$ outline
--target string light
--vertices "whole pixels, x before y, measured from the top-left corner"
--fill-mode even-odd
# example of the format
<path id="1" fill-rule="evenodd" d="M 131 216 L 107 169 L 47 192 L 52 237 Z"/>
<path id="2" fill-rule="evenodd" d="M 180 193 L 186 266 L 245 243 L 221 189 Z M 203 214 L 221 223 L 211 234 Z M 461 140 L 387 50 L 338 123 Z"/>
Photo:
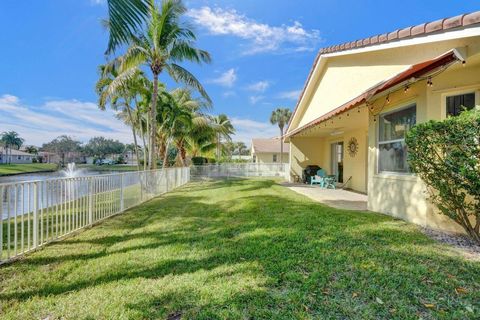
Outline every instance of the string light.
<path id="1" fill-rule="evenodd" d="M 406 86 L 405 84 L 404 93 L 407 93 L 409 90 L 410 89 L 408 83 Z"/>
<path id="2" fill-rule="evenodd" d="M 431 76 L 429 76 L 427 80 L 427 85 L 428 87 L 432 87 L 433 85 L 433 83 L 431 79 Z"/>
<path id="3" fill-rule="evenodd" d="M 390 102 L 389 93 L 386 98 L 386 103 L 389 104 Z"/>

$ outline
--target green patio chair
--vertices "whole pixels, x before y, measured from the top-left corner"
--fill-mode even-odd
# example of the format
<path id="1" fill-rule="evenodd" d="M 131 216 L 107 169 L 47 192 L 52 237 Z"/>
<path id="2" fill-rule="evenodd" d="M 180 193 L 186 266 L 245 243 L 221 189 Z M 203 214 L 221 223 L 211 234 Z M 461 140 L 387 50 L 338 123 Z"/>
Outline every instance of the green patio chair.
<path id="1" fill-rule="evenodd" d="M 329 188 L 336 189 L 336 184 L 335 186 L 336 180 L 337 180 L 335 175 L 328 175 L 323 179 L 324 181 L 323 187 L 327 189 Z"/>
<path id="2" fill-rule="evenodd" d="M 312 176 L 310 182 L 311 186 L 315 185 L 313 184 L 318 184 L 323 188 L 325 184 L 326 173 L 325 170 L 321 169 L 319 170 L 318 170 L 315 176 Z"/>

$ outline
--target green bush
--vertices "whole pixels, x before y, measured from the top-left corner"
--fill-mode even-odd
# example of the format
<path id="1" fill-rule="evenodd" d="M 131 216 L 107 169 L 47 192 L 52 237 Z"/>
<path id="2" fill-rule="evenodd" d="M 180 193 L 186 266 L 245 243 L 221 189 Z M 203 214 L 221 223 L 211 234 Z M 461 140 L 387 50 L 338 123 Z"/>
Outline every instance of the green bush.
<path id="1" fill-rule="evenodd" d="M 477 106 L 477 110 L 467 111 L 456 117 L 452 117 L 442 121 L 431 121 L 420 124 L 411 129 L 406 138 L 406 143 L 408 147 L 408 162 L 412 171 L 418 175 L 426 184 L 430 200 L 442 213 L 461 225 L 472 239 L 480 244 L 480 112 Z"/>

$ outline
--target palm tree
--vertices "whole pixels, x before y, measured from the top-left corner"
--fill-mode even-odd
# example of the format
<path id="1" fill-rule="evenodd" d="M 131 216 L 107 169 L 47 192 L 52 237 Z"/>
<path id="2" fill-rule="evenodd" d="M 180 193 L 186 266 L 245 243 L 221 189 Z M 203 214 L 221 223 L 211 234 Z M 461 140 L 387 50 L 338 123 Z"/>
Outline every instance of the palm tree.
<path id="1" fill-rule="evenodd" d="M 0 137 L 0 140 L 5 147 L 6 157 L 6 159 L 9 165 L 11 162 L 11 157 L 12 149 L 13 147 L 17 149 L 19 149 L 22 145 L 24 143 L 24 139 L 21 138 L 17 132 L 13 131 L 8 131 L 10 132 L 3 132 Z M 8 153 L 10 150 L 10 156 Z"/>
<path id="2" fill-rule="evenodd" d="M 280 163 L 283 163 L 283 141 L 284 131 L 283 131 L 285 126 L 288 122 L 291 116 L 291 112 L 290 109 L 286 108 L 277 108 L 276 110 L 272 111 L 272 113 L 270 119 L 271 124 L 273 125 L 277 124 L 280 130 L 280 140 L 281 152 Z"/>
<path id="3" fill-rule="evenodd" d="M 104 21 L 104 25 L 109 29 L 109 37 L 107 53 L 111 53 L 119 46 L 123 44 L 127 44 L 129 40 L 142 26 L 147 16 L 149 7 L 151 0 L 107 0 L 108 7 L 109 19 Z"/>
<path id="4" fill-rule="evenodd" d="M 220 114 L 220 115 L 212 117 L 212 125 L 214 130 L 216 134 L 216 151 L 217 163 L 220 158 L 221 154 L 222 139 L 229 141 L 231 140 L 231 135 L 235 133 L 235 130 L 228 116 L 224 114 Z"/>
<path id="5" fill-rule="evenodd" d="M 156 121 L 156 117 L 158 94 L 158 77 L 165 69 L 175 82 L 182 82 L 195 89 L 211 104 L 211 101 L 200 82 L 188 71 L 177 63 L 185 61 L 200 63 L 204 62 L 209 63 L 211 59 L 208 52 L 196 48 L 194 42 L 196 38 L 194 32 L 180 21 L 186 10 L 181 0 L 162 0 L 161 7 L 157 7 L 153 1 L 150 2 L 148 15 L 145 28 L 138 30 L 138 34 L 130 36 L 130 46 L 124 56 L 124 68 L 125 72 L 132 68 L 137 68 L 145 65 L 151 72 L 153 76 L 153 88 L 150 112 L 150 129 L 149 162 L 151 170 L 156 167 L 155 155 Z"/>
<path id="6" fill-rule="evenodd" d="M 132 72 L 122 72 L 121 67 L 122 58 L 118 58 L 108 64 L 99 66 L 100 74 L 100 78 L 97 82 L 96 87 L 96 91 L 99 97 L 98 105 L 101 110 L 105 110 L 108 103 L 112 109 L 123 112 L 127 116 L 123 121 L 131 127 L 134 143 L 134 148 L 137 160 L 137 166 L 140 171 L 139 152 L 136 129 L 137 125 L 133 115 L 135 109 L 138 109 L 138 96 L 149 90 L 149 81 L 141 71 L 137 69 L 129 70 Z"/>
<path id="7" fill-rule="evenodd" d="M 241 155 L 243 155 L 244 152 L 247 148 L 245 143 L 243 142 L 237 142 L 236 145 L 236 149 L 238 150 L 238 154 Z"/>

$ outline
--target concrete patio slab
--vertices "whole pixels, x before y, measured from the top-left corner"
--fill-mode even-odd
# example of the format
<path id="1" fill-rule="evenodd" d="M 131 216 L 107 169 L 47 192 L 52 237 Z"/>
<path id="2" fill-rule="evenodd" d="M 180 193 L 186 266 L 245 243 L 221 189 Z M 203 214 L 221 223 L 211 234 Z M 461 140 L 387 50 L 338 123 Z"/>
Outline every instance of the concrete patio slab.
<path id="1" fill-rule="evenodd" d="M 334 190 L 332 189 L 324 189 L 318 186 L 312 186 L 303 184 L 283 183 L 284 186 L 298 193 L 306 196 L 313 200 L 335 208 L 348 210 L 363 211 L 367 211 L 367 195 L 345 190 L 339 189 Z"/>

